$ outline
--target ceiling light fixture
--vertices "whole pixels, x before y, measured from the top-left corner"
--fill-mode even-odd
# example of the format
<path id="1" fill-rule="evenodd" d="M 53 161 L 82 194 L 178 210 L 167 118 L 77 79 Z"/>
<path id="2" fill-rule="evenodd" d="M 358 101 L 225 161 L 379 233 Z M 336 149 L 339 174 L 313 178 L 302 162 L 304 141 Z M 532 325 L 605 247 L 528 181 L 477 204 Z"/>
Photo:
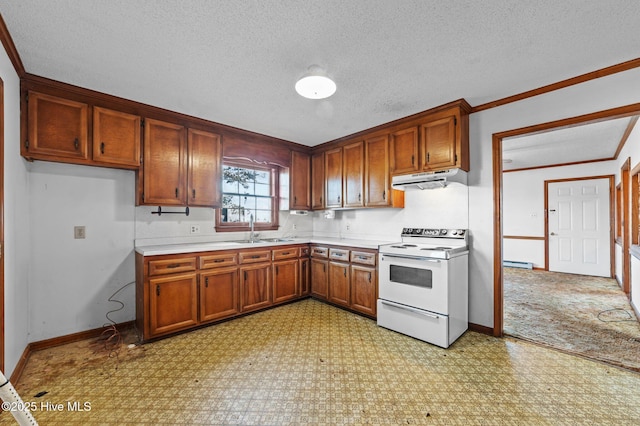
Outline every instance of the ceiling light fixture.
<path id="1" fill-rule="evenodd" d="M 295 84 L 295 89 L 298 94 L 306 98 L 313 99 L 324 99 L 329 97 L 335 93 L 336 89 L 336 85 L 334 81 L 329 78 L 323 69 L 316 65 L 311 65 L 308 70 Z"/>

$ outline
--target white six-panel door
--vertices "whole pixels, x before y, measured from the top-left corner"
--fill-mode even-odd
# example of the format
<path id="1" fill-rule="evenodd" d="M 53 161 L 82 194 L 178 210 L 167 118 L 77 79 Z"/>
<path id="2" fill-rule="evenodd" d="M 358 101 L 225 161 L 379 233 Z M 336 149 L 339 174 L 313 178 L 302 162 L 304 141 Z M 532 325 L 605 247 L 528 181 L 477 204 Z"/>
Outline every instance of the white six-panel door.
<path id="1" fill-rule="evenodd" d="M 549 271 L 608 277 L 611 277 L 610 179 L 606 178 L 565 181 L 559 182 L 549 182 L 548 187 L 548 234 Z"/>

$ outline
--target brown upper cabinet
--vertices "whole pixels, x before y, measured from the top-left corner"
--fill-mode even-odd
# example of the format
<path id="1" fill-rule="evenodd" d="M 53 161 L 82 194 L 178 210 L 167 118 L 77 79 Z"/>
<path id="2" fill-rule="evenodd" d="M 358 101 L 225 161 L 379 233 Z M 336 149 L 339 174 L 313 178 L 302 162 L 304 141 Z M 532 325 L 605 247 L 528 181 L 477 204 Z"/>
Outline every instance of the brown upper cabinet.
<path id="1" fill-rule="evenodd" d="M 28 104 L 28 138 L 25 142 L 23 154 L 26 158 L 47 159 L 51 158 L 54 162 L 59 158 L 66 159 L 89 160 L 88 145 L 88 114 L 89 106 L 83 103 L 35 92 L 29 92 L 27 100 Z"/>
<path id="2" fill-rule="evenodd" d="M 93 107 L 93 160 L 105 163 L 125 165 L 138 167 L 140 163 L 141 121 L 139 116 L 134 115 L 99 107 Z"/>
<path id="3" fill-rule="evenodd" d="M 404 207 L 404 193 L 391 189 L 390 174 L 389 135 L 382 135 L 366 139 L 364 143 L 365 145 L 365 206 L 370 207 Z"/>
<path id="4" fill-rule="evenodd" d="M 324 152 L 325 164 L 324 172 L 325 174 L 325 201 L 324 206 L 328 208 L 337 208 L 342 207 L 343 175 L 343 152 L 342 148 L 336 148 Z"/>
<path id="5" fill-rule="evenodd" d="M 199 130 L 187 129 L 183 126 L 151 119 L 145 119 L 144 154 L 142 193 L 140 197 L 141 204 L 219 207 L 221 202 L 220 179 L 222 166 L 221 161 L 221 140 L 220 135 Z"/>
<path id="6" fill-rule="evenodd" d="M 22 149 L 22 155 L 29 160 L 33 159 L 60 162 L 119 168 L 138 169 L 140 165 L 141 121 L 139 116 L 108 109 L 72 100 L 33 91 L 29 91 L 27 97 L 27 137 Z"/>
<path id="7" fill-rule="evenodd" d="M 419 171 L 419 137 L 418 126 L 414 126 L 391 133 L 390 138 L 390 170 L 392 174 L 396 175 L 414 173 Z"/>
<path id="8" fill-rule="evenodd" d="M 364 206 L 364 143 L 361 141 L 360 141 L 343 146 L 343 183 L 344 187 L 343 192 L 343 206 L 348 207 L 355 208 Z"/>
<path id="9" fill-rule="evenodd" d="M 468 116 L 470 107 L 463 99 L 437 109 L 436 111 L 410 121 L 407 127 L 401 127 L 390 134 L 390 167 L 392 175 L 415 173 L 421 171 L 434 171 L 452 168 L 460 168 L 468 172 L 470 167 L 469 153 Z"/>
<path id="10" fill-rule="evenodd" d="M 312 173 L 311 190 L 311 208 L 315 210 L 324 209 L 325 205 L 324 203 L 325 189 L 325 159 L 324 152 L 313 153 L 311 160 Z"/>
<path id="11" fill-rule="evenodd" d="M 290 195 L 290 209 L 295 210 L 311 210 L 311 161 L 309 154 L 297 151 L 292 151 L 291 166 Z"/>
<path id="12" fill-rule="evenodd" d="M 187 157 L 186 129 L 180 125 L 149 119 L 145 119 L 143 182 L 143 191 L 140 198 L 143 204 L 172 205 L 187 205 L 186 185 Z"/>
<path id="13" fill-rule="evenodd" d="M 221 186 L 222 160 L 221 143 L 221 139 L 220 135 L 204 131 L 189 129 L 187 145 L 188 149 L 188 189 L 187 196 L 189 206 L 216 207 L 220 207 L 222 199 Z"/>

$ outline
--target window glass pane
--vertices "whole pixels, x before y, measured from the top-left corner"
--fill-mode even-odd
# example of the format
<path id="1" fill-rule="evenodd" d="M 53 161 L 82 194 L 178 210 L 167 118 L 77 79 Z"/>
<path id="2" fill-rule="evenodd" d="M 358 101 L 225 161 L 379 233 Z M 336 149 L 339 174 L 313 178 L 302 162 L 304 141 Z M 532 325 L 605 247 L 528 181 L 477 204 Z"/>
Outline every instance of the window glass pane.
<path id="1" fill-rule="evenodd" d="M 223 168 L 223 201 L 220 213 L 221 221 L 228 223 L 238 223 L 248 225 L 250 215 L 253 214 L 255 222 L 270 224 L 274 216 L 274 211 L 277 207 L 274 202 L 276 190 L 273 186 L 273 171 L 257 168 L 233 166 L 226 164 Z"/>
<path id="2" fill-rule="evenodd" d="M 257 210 L 256 213 L 256 222 L 267 223 L 271 222 L 271 211 Z"/>
<path id="3" fill-rule="evenodd" d="M 241 205 L 247 209 L 252 210 L 256 209 L 256 198 L 252 196 L 242 196 L 241 199 Z"/>
<path id="4" fill-rule="evenodd" d="M 266 210 L 271 210 L 272 202 L 273 201 L 269 198 L 257 198 L 256 201 L 256 207 L 257 209 Z"/>
<path id="5" fill-rule="evenodd" d="M 270 185 L 266 184 L 256 184 L 255 187 L 255 193 L 256 195 L 269 196 L 271 192 Z"/>
<path id="6" fill-rule="evenodd" d="M 255 179 L 256 183 L 265 184 L 270 184 L 270 172 L 264 171 L 258 171 L 257 170 Z"/>
<path id="7" fill-rule="evenodd" d="M 233 182 L 229 182 L 225 180 L 224 182 L 223 180 L 223 189 L 222 187 L 223 192 L 237 193 L 238 191 L 238 182 L 234 181 Z"/>

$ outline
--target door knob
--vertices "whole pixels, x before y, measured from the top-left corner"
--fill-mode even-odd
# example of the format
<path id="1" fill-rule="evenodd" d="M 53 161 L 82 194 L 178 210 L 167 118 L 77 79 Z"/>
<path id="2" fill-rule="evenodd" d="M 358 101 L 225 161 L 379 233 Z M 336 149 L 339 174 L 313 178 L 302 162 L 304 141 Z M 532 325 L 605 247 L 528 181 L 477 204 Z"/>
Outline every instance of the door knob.
<path id="1" fill-rule="evenodd" d="M 552 232 L 551 231 L 550 235 L 553 236 L 558 235 L 556 233 Z"/>

